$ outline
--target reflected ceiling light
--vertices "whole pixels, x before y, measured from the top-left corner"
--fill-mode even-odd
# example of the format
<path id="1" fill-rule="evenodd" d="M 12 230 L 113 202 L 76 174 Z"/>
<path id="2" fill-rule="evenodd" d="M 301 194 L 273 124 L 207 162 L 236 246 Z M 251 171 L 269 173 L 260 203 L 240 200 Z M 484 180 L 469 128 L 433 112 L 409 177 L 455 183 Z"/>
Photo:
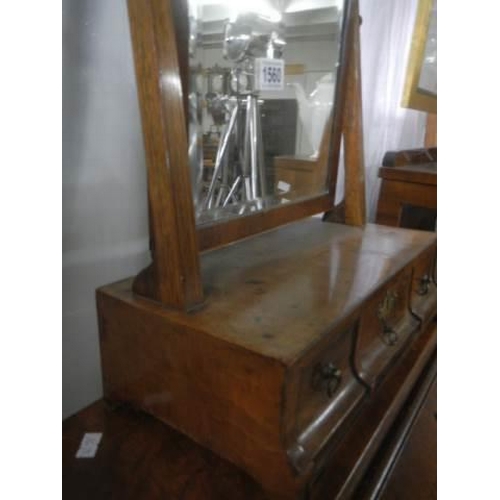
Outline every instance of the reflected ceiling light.
<path id="1" fill-rule="evenodd" d="M 291 13 L 321 9 L 337 7 L 341 6 L 343 0 L 291 0 L 285 10 L 286 13 Z"/>
<path id="2" fill-rule="evenodd" d="M 194 3 L 200 6 L 220 6 L 227 10 L 231 19 L 233 19 L 239 14 L 247 12 L 252 12 L 257 13 L 273 22 L 280 22 L 282 18 L 281 14 L 272 4 L 272 0 L 252 0 L 251 7 L 247 6 L 246 2 L 243 2 L 235 0 L 194 0 Z"/>

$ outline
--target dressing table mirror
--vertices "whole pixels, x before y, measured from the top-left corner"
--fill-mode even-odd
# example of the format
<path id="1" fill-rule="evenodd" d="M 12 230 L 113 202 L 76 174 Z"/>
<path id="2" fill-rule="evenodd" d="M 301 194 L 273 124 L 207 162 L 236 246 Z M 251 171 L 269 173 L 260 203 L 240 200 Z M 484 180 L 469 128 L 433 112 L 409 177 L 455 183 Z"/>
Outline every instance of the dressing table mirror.
<path id="1" fill-rule="evenodd" d="M 437 114 L 437 0 L 419 0 L 409 57 L 401 106 L 417 110 Z"/>
<path id="2" fill-rule="evenodd" d="M 128 0 L 128 7 L 147 164 L 151 257 L 151 264 L 136 276 L 99 288 L 97 296 L 104 392 L 108 401 L 125 402 L 150 414 L 241 468 L 258 482 L 270 498 L 349 498 L 356 492 L 401 414 L 411 422 L 435 376 L 436 315 L 435 234 L 366 224 L 359 41 L 358 0 L 257 1 L 250 12 L 236 9 L 237 2 L 166 0 Z M 345 153 L 344 200 L 335 200 L 341 140 Z M 379 488 L 391 467 L 379 474 Z"/>

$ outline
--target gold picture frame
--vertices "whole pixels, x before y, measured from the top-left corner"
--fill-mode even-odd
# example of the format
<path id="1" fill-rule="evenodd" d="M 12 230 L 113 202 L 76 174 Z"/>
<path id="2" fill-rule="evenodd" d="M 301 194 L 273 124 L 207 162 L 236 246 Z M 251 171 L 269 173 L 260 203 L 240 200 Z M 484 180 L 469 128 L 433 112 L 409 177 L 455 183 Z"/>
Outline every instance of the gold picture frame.
<path id="1" fill-rule="evenodd" d="M 419 0 L 416 18 L 403 93 L 401 106 L 431 113 L 437 113 L 437 26 L 436 17 L 437 11 L 436 0 Z"/>

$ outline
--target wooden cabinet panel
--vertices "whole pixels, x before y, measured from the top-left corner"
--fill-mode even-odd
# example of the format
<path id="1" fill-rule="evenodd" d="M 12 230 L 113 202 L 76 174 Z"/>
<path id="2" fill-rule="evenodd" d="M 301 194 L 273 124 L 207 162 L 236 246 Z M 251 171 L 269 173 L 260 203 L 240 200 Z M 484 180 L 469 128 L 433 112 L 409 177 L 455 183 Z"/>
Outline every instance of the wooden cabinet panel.
<path id="1" fill-rule="evenodd" d="M 411 310 L 418 318 L 424 321 L 435 316 L 437 308 L 437 288 L 435 276 L 436 258 L 436 249 L 432 248 L 415 263 L 413 274 L 411 298 Z"/>
<path id="2" fill-rule="evenodd" d="M 371 387 L 375 385 L 401 350 L 405 346 L 412 335 L 418 331 L 420 323 L 411 313 L 409 305 L 409 298 L 412 274 L 412 270 L 409 266 L 401 272 L 369 300 L 363 310 L 359 324 L 355 353 L 355 364 L 360 377 Z"/>
<path id="3" fill-rule="evenodd" d="M 335 331 L 323 342 L 302 359 L 293 368 L 287 384 L 288 403 L 287 414 L 287 434 L 290 440 L 289 453 L 290 460 L 297 471 L 304 471 L 314 458 L 331 439 L 359 406 L 367 392 L 366 387 L 356 379 L 351 363 L 354 335 L 354 324 Z"/>
<path id="4" fill-rule="evenodd" d="M 109 400 L 122 401 L 143 409 L 244 470 L 261 484 L 270 498 L 301 498 L 322 466 L 335 471 L 338 491 L 350 479 L 349 468 L 330 466 L 347 433 L 362 429 L 357 422 L 379 395 L 403 355 L 419 353 L 424 347 L 403 348 L 420 341 L 423 323 L 409 310 L 414 271 L 432 268 L 432 252 L 436 243 L 436 234 L 370 225 L 361 229 L 309 219 L 206 254 L 201 261 L 208 300 L 204 306 L 187 314 L 135 296 L 129 279 L 97 290 L 105 397 Z M 375 446 L 367 435 L 362 448 Z M 385 416 L 367 416 L 366 420 L 382 421 Z M 348 446 L 356 445 L 357 431 Z M 406 375 L 396 381 L 407 383 Z"/>

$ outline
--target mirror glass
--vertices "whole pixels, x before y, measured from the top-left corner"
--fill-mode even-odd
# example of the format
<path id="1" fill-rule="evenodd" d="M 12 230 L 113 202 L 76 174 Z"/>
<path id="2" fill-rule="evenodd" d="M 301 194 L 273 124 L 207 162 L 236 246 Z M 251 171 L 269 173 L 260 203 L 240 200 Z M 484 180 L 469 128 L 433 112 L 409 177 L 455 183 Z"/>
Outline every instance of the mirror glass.
<path id="1" fill-rule="evenodd" d="M 418 87 L 422 91 L 435 96 L 437 95 L 437 4 L 436 0 L 433 0 L 429 20 L 429 25 L 427 33 L 423 58 Z"/>
<path id="2" fill-rule="evenodd" d="M 343 0 L 255 0 L 251 2 L 204 0 L 189 0 L 190 22 L 189 53 L 190 62 L 189 97 L 189 155 L 197 224 L 207 224 L 268 209 L 275 206 L 321 195 L 327 191 L 327 159 L 329 150 L 344 8 Z"/>

